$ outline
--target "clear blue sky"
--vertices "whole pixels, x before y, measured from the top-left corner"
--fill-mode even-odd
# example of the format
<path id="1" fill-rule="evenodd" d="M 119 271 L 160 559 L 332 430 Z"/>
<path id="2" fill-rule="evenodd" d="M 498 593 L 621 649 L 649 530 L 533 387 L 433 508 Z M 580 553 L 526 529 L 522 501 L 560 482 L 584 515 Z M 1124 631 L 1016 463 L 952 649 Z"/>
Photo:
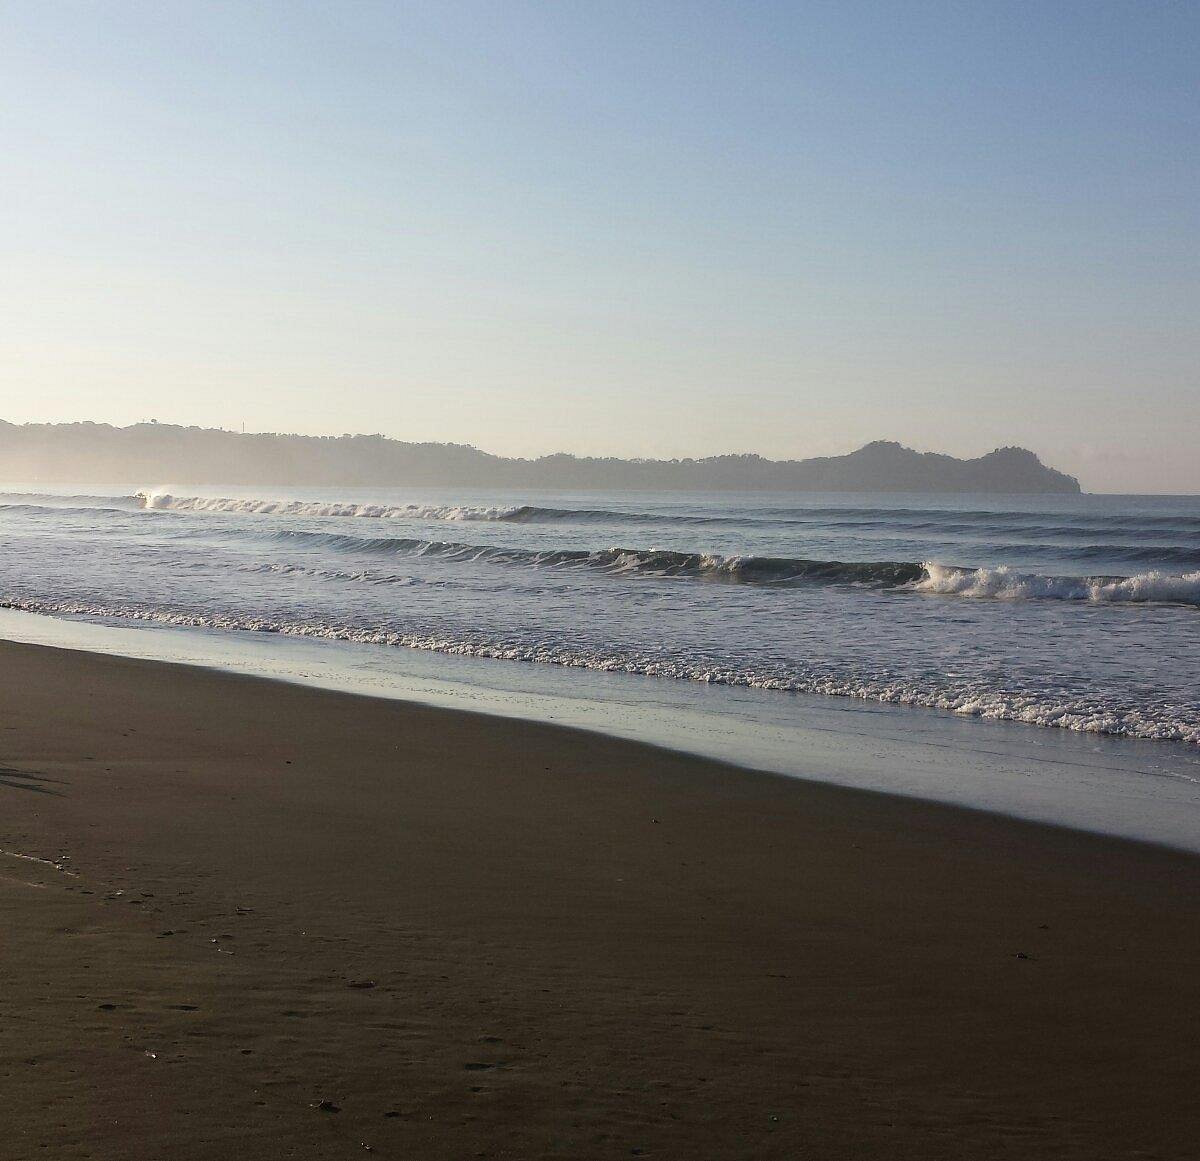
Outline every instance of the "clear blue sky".
<path id="1" fill-rule="evenodd" d="M 403 438 L 463 441 L 510 455 L 559 451 L 671 456 L 746 449 L 783 457 L 844 451 L 876 437 L 967 455 L 1021 442 L 1099 490 L 1200 490 L 1200 3 L 909 3 L 155 3 L 0 0 L 0 418 L 161 421 L 311 432 L 380 431 Z"/>

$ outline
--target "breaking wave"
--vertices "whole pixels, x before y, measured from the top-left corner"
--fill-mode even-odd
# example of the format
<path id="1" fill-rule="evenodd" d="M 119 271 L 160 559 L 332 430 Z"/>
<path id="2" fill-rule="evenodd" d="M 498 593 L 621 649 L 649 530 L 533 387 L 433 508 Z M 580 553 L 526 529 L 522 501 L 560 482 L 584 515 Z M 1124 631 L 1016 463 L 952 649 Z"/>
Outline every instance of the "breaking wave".
<path id="1" fill-rule="evenodd" d="M 113 495 L 0 492 L 0 505 L 9 508 L 75 508 L 91 510 L 101 508 L 135 510 L 143 506 L 143 497 L 141 493 L 130 495 Z"/>
<path id="2" fill-rule="evenodd" d="M 912 586 L 916 591 L 945 595 L 1006 600 L 1061 600 L 1100 603 L 1140 603 L 1155 602 L 1200 605 L 1200 571 L 1177 575 L 1154 571 L 1126 577 L 1055 576 L 1024 572 L 1005 566 L 990 568 L 961 568 L 926 562 L 923 567 L 924 575 Z"/>
<path id="3" fill-rule="evenodd" d="M 925 574 L 922 564 L 903 562 L 857 562 L 690 553 L 664 549 L 611 548 L 593 551 L 582 549 L 537 549 L 408 538 L 362 537 L 344 534 L 282 529 L 269 535 L 273 541 L 349 553 L 430 556 L 460 562 L 482 562 L 546 569 L 589 569 L 613 575 L 679 578 L 754 584 L 785 585 L 790 583 L 821 582 L 891 587 L 915 583 Z"/>
<path id="4" fill-rule="evenodd" d="M 748 508 L 733 516 L 673 510 L 651 512 L 598 508 L 566 508 L 535 505 L 485 506 L 407 503 L 394 505 L 348 501 L 320 501 L 171 495 L 167 492 L 149 491 L 130 497 L 74 497 L 78 500 L 109 500 L 121 506 L 136 506 L 145 510 L 323 518 L 360 518 L 468 522 L 472 521 L 517 523 L 728 525 L 745 527 L 812 526 L 858 530 L 877 528 L 944 535 L 980 534 L 992 529 L 998 534 L 1037 537 L 1076 538 L 1119 531 L 1190 536 L 1200 532 L 1200 517 L 1140 515 L 1123 521 L 1089 519 L 1084 513 L 1047 523 L 1045 514 L 1015 511 L 979 511 L 849 507 Z M 1165 546 L 1163 551 L 1200 559 L 1200 547 Z M 1087 545 L 1081 550 L 1098 556 L 1120 550 L 1108 545 Z"/>
<path id="5" fill-rule="evenodd" d="M 883 506 L 744 507 L 734 513 L 697 512 L 669 504 L 659 511 L 534 505 L 406 504 L 178 495 L 162 490 L 147 490 L 128 495 L 107 495 L 0 492 L 0 507 L 9 509 L 96 510 L 196 513 L 250 516 L 577 525 L 605 525 L 821 529 L 846 534 L 868 534 L 873 530 L 913 537 L 965 537 L 986 542 L 990 556 L 1049 556 L 1200 567 L 1200 516 L 1142 513 L 1113 516 L 1084 512 L 1055 514 L 1003 509 L 931 509 Z"/>
<path id="6" fill-rule="evenodd" d="M 581 569 L 624 577 L 670 578 L 782 587 L 823 583 L 910 591 L 922 594 L 1007 601 L 1048 600 L 1101 604 L 1165 603 L 1198 607 L 1200 598 L 1200 544 L 1093 544 L 1041 547 L 1048 558 L 1061 551 L 1086 568 L 1088 560 L 1130 565 L 1130 575 L 1061 575 L 1023 570 L 1013 566 L 973 567 L 930 561 L 853 561 L 694 552 L 655 548 L 540 548 L 458 542 L 416 537 L 366 537 L 344 532 L 264 526 L 249 534 L 228 526 L 222 529 L 223 536 L 253 535 L 256 539 L 343 554 L 432 556 L 455 562 L 485 562 L 538 569 Z M 125 495 L 0 492 L 0 510 L 106 513 L 141 511 L 506 523 L 577 522 L 620 523 L 746 521 L 747 515 L 724 517 L 539 506 L 393 505 L 173 495 L 161 490 Z M 941 515 L 938 511 L 898 508 L 867 509 L 839 507 L 746 510 L 764 516 L 845 517 L 864 522 L 887 515 L 927 519 Z M 263 572 L 308 572 L 334 579 L 390 584 L 412 583 L 411 578 L 365 570 L 312 570 L 305 566 L 276 563 L 262 566 Z M 1083 523 L 1057 529 L 1044 524 L 1045 515 L 1012 511 L 955 512 L 957 519 L 1011 520 L 1014 526 L 1041 520 L 1044 525 L 1021 528 L 1024 534 L 1084 531 Z M 1028 543 L 989 544 L 985 555 L 1013 559 L 1039 547 Z M 1181 571 L 1134 571 L 1139 564 L 1176 566 Z M 1176 530 L 1186 532 L 1191 519 L 1180 514 L 1169 518 Z M 940 525 L 943 533 L 959 526 Z"/>
<path id="7" fill-rule="evenodd" d="M 709 516 L 683 513 L 668 515 L 610 509 L 549 507 L 533 505 L 483 506 L 414 503 L 393 505 L 344 501 L 307 501 L 220 497 L 178 496 L 163 492 L 143 492 L 133 498 L 144 510 L 249 515 L 264 515 L 312 518 L 358 518 L 392 520 L 428 520 L 462 522 L 547 523 L 622 523 L 645 524 L 667 522 L 690 524 L 728 524 L 773 525 L 779 521 L 766 518 Z"/>
<path id="8" fill-rule="evenodd" d="M 484 520 L 488 521 L 510 519 L 521 509 L 506 507 L 476 507 L 456 505 L 423 505 L 417 504 L 387 505 L 347 502 L 294 501 L 244 498 L 218 498 L 194 496 L 175 496 L 168 493 L 152 492 L 139 494 L 140 505 L 147 510 L 186 512 L 203 512 L 227 514 L 394 519 L 426 519 L 456 521 Z"/>
<path id="9" fill-rule="evenodd" d="M 1200 571 L 1179 575 L 1155 571 L 1127 576 L 1061 576 L 1024 572 L 1003 565 L 995 568 L 962 567 L 932 562 L 866 562 L 688 553 L 663 549 L 610 548 L 601 550 L 565 549 L 546 550 L 408 538 L 362 537 L 345 534 L 282 529 L 269 534 L 274 541 L 349 553 L 431 556 L 458 562 L 480 562 L 545 569 L 586 569 L 623 577 L 680 578 L 717 582 L 781 586 L 822 583 L 905 590 L 928 594 L 1009 600 L 1065 600 L 1098 603 L 1167 603 L 1200 606 Z"/>

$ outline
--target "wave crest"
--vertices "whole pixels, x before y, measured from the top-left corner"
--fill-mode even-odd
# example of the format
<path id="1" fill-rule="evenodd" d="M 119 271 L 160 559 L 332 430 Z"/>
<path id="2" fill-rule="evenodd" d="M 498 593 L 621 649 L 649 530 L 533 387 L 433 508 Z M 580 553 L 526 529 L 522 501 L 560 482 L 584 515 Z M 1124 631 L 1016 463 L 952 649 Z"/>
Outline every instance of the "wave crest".
<path id="1" fill-rule="evenodd" d="M 1156 602 L 1200 605 L 1200 571 L 1179 575 L 1153 571 L 1126 577 L 1053 576 L 1019 571 L 1009 566 L 990 568 L 965 568 L 926 562 L 923 566 L 924 576 L 912 585 L 915 591 L 944 595 L 1009 600 L 1044 599 L 1086 601 L 1098 603 L 1141 603 Z"/>
<path id="2" fill-rule="evenodd" d="M 511 507 L 476 507 L 457 505 L 422 505 L 418 504 L 390 505 L 344 502 L 291 501 L 250 498 L 236 498 L 177 496 L 162 492 L 138 493 L 142 508 L 150 510 L 231 514 L 394 519 L 430 519 L 456 521 L 510 519 L 522 510 Z"/>
<path id="3" fill-rule="evenodd" d="M 271 535 L 273 540 L 350 553 L 420 555 L 468 563 L 478 561 L 543 569 L 589 569 L 613 575 L 695 579 L 739 583 L 779 585 L 806 582 L 842 583 L 888 587 L 915 583 L 924 575 L 921 564 L 905 562 L 857 562 L 690 553 L 665 549 L 642 549 L 615 547 L 601 550 L 571 549 L 537 549 L 406 538 L 368 537 L 282 528 Z"/>

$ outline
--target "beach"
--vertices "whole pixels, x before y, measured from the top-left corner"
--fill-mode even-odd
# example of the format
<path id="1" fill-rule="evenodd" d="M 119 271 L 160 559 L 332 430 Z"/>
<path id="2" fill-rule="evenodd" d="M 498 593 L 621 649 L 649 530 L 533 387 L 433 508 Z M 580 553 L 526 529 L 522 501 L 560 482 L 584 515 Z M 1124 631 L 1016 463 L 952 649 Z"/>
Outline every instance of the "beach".
<path id="1" fill-rule="evenodd" d="M 1200 1135 L 1193 1083 L 1200 1061 L 1200 863 L 1183 853 L 978 812 L 760 773 L 596 734 L 160 663 L 0 643 L 0 909 L 0 1064 L 6 1096 L 1 1158 L 423 1157 L 919 1158 L 1189 1158 Z"/>

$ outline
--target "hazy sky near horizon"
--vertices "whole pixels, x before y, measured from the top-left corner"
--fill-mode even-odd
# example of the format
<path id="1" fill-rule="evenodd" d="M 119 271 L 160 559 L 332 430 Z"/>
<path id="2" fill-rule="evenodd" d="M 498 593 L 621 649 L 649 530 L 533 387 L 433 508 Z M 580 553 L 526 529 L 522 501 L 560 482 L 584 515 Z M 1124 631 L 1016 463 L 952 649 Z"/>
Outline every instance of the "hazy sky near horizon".
<path id="1" fill-rule="evenodd" d="M 577 453 L 669 456 L 752 450 L 777 458 L 843 452 L 877 437 L 967 455 L 1019 442 L 1099 491 L 1200 491 L 1200 4 L 1156 2 L 735 3 L 262 3 L 0 0 L 0 419 L 159 421 L 304 433 L 381 432 L 403 439 L 464 441 L 503 454 Z"/>

